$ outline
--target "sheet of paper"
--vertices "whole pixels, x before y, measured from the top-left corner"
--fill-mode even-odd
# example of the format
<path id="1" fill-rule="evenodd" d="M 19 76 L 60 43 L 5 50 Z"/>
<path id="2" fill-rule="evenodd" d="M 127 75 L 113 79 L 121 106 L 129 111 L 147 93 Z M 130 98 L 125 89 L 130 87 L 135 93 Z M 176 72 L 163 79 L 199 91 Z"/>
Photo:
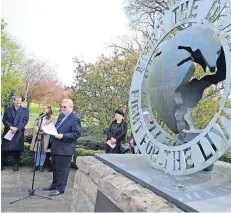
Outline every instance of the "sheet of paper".
<path id="1" fill-rule="evenodd" d="M 15 134 L 13 131 L 9 130 L 5 136 L 3 137 L 6 139 L 10 141 L 11 141 Z"/>
<path id="2" fill-rule="evenodd" d="M 52 122 L 46 125 L 43 125 L 42 129 L 44 132 L 45 133 L 50 135 L 54 135 L 53 136 L 58 134 L 57 130 L 54 124 Z"/>
<path id="3" fill-rule="evenodd" d="M 111 144 L 111 141 L 107 141 L 107 143 L 112 149 L 117 145 L 115 144 Z"/>

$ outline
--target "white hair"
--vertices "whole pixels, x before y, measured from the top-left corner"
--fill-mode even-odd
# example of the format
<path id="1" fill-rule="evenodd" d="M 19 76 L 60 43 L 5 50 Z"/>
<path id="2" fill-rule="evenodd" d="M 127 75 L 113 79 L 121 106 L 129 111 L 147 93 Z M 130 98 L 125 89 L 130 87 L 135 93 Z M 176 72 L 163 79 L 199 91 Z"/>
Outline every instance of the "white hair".
<path id="1" fill-rule="evenodd" d="M 73 108 L 74 105 L 72 100 L 70 99 L 64 99 L 63 98 L 62 103 L 68 103 L 69 107 Z"/>
<path id="2" fill-rule="evenodd" d="M 22 97 L 20 96 L 14 96 L 13 99 L 14 102 L 16 99 L 21 99 L 22 102 Z"/>

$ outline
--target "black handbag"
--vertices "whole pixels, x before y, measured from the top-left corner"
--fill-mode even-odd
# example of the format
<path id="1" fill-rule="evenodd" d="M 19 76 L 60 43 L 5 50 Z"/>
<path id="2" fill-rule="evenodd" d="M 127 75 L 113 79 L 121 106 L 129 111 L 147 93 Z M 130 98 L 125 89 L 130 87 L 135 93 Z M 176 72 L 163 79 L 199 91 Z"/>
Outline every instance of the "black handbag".
<path id="1" fill-rule="evenodd" d="M 123 154 L 129 151 L 130 151 L 130 146 L 128 142 L 124 142 L 126 143 L 121 143 L 120 150 L 121 153 Z"/>

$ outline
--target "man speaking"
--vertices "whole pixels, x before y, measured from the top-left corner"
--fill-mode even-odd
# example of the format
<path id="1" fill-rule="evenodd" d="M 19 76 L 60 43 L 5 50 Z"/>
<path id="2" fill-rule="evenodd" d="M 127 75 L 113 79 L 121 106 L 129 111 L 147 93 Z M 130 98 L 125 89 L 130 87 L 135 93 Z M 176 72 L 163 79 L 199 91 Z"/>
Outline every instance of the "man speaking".
<path id="1" fill-rule="evenodd" d="M 52 157 L 53 175 L 53 179 L 52 184 L 48 187 L 42 189 L 46 191 L 51 191 L 49 195 L 52 196 L 56 196 L 64 193 L 67 183 L 72 156 L 74 154 L 76 145 L 76 140 L 80 137 L 81 131 L 81 127 L 80 120 L 77 114 L 73 112 L 73 104 L 72 100 L 68 99 L 64 99 L 62 102 L 62 112 L 59 116 L 57 120 L 56 127 L 58 135 L 54 136 L 51 136 L 50 143 L 51 141 L 51 153 Z"/>

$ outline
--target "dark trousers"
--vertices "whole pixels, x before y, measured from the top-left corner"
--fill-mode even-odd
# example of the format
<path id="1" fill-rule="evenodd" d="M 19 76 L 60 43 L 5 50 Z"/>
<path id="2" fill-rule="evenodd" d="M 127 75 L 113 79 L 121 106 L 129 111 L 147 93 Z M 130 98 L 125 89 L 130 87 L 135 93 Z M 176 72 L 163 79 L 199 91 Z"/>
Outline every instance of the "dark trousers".
<path id="1" fill-rule="evenodd" d="M 65 191 L 66 186 L 70 168 L 72 156 L 70 155 L 60 155 L 52 154 L 52 158 L 53 174 L 53 180 L 51 186 L 56 188 L 59 191 Z"/>
<path id="2" fill-rule="evenodd" d="M 4 165 L 5 161 L 7 156 L 13 156 L 13 164 L 18 164 L 19 166 L 20 160 L 21 151 L 2 151 L 1 162 L 2 160 L 1 164 Z"/>
<path id="3" fill-rule="evenodd" d="M 50 160 L 51 156 L 51 153 L 49 152 L 47 152 L 46 155 L 45 165 L 48 167 L 49 171 L 53 171 L 52 163 L 51 162 L 51 158 Z"/>

